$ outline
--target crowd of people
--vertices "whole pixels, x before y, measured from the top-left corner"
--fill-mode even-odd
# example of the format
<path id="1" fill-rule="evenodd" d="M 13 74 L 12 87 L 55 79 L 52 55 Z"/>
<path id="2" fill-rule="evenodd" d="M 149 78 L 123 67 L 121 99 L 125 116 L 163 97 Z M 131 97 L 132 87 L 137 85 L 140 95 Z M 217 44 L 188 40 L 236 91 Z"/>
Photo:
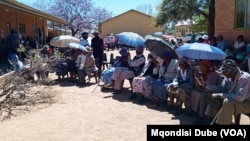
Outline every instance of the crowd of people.
<path id="1" fill-rule="evenodd" d="M 78 49 L 68 48 L 62 52 L 64 60 L 56 63 L 56 73 L 58 80 L 62 80 L 69 74 L 70 82 L 76 82 L 80 87 L 84 87 L 86 83 L 86 76 L 97 70 L 100 72 L 100 78 L 102 90 L 108 89 L 112 90 L 114 95 L 123 93 L 123 85 L 125 80 L 129 80 L 131 88 L 131 93 L 128 97 L 129 100 L 134 100 L 138 98 L 140 105 L 149 101 L 157 107 L 164 102 L 168 111 L 174 110 L 176 115 L 186 113 L 199 118 L 193 124 L 232 124 L 234 115 L 239 113 L 250 113 L 250 81 L 249 66 L 250 51 L 246 44 L 242 35 L 238 36 L 233 48 L 228 48 L 221 34 L 216 39 L 215 37 L 210 40 L 206 37 L 199 39 L 197 42 L 208 44 L 218 47 L 226 53 L 228 57 L 224 60 L 195 60 L 182 56 L 177 59 L 173 59 L 173 54 L 164 51 L 162 57 L 151 51 L 146 57 L 144 54 L 145 47 L 139 46 L 134 50 L 136 55 L 132 57 L 129 50 L 126 46 L 119 48 L 119 55 L 109 68 L 102 70 L 102 65 L 105 47 L 105 43 L 97 31 L 93 33 L 93 37 L 90 44 L 88 41 L 89 32 L 83 32 L 80 44 L 86 48 L 82 50 Z M 45 54 L 53 54 L 53 49 L 49 47 L 45 49 Z M 18 63 L 20 59 L 15 55 L 9 56 Z M 181 42 L 172 44 L 177 48 L 183 44 Z M 248 67 L 243 67 L 246 62 Z M 15 49 L 9 51 L 13 52 Z"/>
<path id="2" fill-rule="evenodd" d="M 113 90 L 113 94 L 118 94 L 122 93 L 123 83 L 125 79 L 129 80 L 131 87 L 131 93 L 128 97 L 129 100 L 138 99 L 140 104 L 150 101 L 152 103 L 157 107 L 162 103 L 166 103 L 166 109 L 170 111 L 173 109 L 175 114 L 186 114 L 198 117 L 194 124 L 211 124 L 228 125 L 233 123 L 233 115 L 244 113 L 250 113 L 250 78 L 249 69 L 243 68 L 242 63 L 246 60 L 250 52 L 247 50 L 246 43 L 243 44 L 244 39 L 242 36 L 238 36 L 233 48 L 228 48 L 223 40 L 223 36 L 219 35 L 217 41 L 214 37 L 212 42 L 206 36 L 206 41 L 202 38 L 196 42 L 211 44 L 221 49 L 227 53 L 227 58 L 224 60 L 196 60 L 179 55 L 179 59 L 173 59 L 173 55 L 166 51 L 162 57 L 151 51 L 148 56 L 144 56 L 144 48 L 140 46 L 136 48 L 136 55 L 131 57 L 130 52 L 125 48 L 121 48 L 119 52 L 121 56 L 113 66 L 102 71 L 101 79 L 103 83 L 102 86 L 103 90 L 108 89 Z M 238 53 L 244 56 L 237 57 Z M 175 45 L 182 45 L 180 43 Z"/>

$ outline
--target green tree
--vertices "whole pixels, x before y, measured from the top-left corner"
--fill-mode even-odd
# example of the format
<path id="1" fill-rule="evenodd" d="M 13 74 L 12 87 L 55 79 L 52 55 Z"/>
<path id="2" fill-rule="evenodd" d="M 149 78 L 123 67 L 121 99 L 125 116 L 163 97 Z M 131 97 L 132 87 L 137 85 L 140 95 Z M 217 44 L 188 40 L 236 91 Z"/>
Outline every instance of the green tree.
<path id="1" fill-rule="evenodd" d="M 193 20 L 193 18 L 202 15 L 208 22 L 208 26 L 207 30 L 209 37 L 213 37 L 214 35 L 215 26 L 214 22 L 215 18 L 215 0 L 167 0 L 162 0 L 162 1 L 158 7 L 158 14 L 156 18 L 157 25 L 164 25 L 165 23 L 172 22 L 176 22 L 185 20 L 189 19 Z M 209 10 L 208 11 L 208 12 L 205 11 Z"/>

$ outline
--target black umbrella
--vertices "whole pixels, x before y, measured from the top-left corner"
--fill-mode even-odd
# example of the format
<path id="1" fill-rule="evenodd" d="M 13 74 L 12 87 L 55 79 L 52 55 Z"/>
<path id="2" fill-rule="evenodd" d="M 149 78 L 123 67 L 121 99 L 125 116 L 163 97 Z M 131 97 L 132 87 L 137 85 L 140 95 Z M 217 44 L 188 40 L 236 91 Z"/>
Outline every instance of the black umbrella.
<path id="1" fill-rule="evenodd" d="M 164 39 L 156 37 L 152 37 L 148 38 L 145 42 L 146 47 L 150 50 L 149 51 L 156 53 L 157 55 L 162 57 L 164 53 L 165 52 L 167 51 L 171 53 L 172 54 L 172 58 L 174 59 L 178 59 L 178 55 L 176 53 L 173 45 L 167 41 L 164 40 Z"/>

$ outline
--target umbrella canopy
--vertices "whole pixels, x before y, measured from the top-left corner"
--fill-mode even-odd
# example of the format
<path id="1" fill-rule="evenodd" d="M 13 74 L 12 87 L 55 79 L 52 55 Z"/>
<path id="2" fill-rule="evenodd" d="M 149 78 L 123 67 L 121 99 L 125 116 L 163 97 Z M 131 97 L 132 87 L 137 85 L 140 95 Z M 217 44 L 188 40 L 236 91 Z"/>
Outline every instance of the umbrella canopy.
<path id="1" fill-rule="evenodd" d="M 66 44 L 70 42 L 76 43 L 80 43 L 80 39 L 77 38 L 70 35 L 60 35 L 62 36 L 58 36 L 54 38 L 50 41 L 50 45 L 56 47 L 68 47 Z"/>
<path id="2" fill-rule="evenodd" d="M 149 51 L 156 53 L 157 55 L 162 57 L 164 53 L 165 52 L 167 51 L 171 53 L 173 58 L 176 59 L 178 59 L 178 57 L 176 53 L 173 45 L 167 41 L 166 41 L 161 38 L 155 37 L 152 37 L 148 38 L 145 42 L 145 44 Z"/>
<path id="3" fill-rule="evenodd" d="M 185 44 L 179 47 L 175 50 L 177 54 L 183 56 L 194 59 L 198 59 L 215 60 L 224 60 L 226 58 L 226 54 L 220 49 L 211 45 L 202 43 L 185 43 Z"/>
<path id="4" fill-rule="evenodd" d="M 66 43 L 66 46 L 71 48 L 78 49 L 83 50 L 81 51 L 86 51 L 86 47 L 83 46 L 78 43 L 71 42 L 67 42 L 69 43 Z"/>
<path id="5" fill-rule="evenodd" d="M 152 36 L 156 37 L 160 37 L 165 34 L 162 32 L 155 32 L 151 34 L 153 35 Z"/>
<path id="6" fill-rule="evenodd" d="M 136 33 L 130 32 L 122 32 L 116 35 L 118 39 L 118 41 L 119 41 L 123 44 L 134 47 L 143 46 L 145 46 L 144 41 L 145 43 L 145 41 L 143 37 Z"/>

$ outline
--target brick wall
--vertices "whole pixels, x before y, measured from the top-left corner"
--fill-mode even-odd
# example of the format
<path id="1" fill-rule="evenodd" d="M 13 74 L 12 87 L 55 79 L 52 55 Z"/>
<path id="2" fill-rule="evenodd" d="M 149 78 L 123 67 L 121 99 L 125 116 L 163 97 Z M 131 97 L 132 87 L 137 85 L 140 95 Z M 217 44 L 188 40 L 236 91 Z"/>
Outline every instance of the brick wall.
<path id="1" fill-rule="evenodd" d="M 2 7 L 0 7 L 0 38 L 4 37 L 5 38 L 8 36 L 6 24 L 7 22 L 11 23 L 11 29 L 16 28 L 17 28 L 17 23 L 21 23 L 25 25 L 25 33 L 22 33 L 22 34 L 24 37 L 29 36 L 38 36 L 38 35 L 35 31 L 34 33 L 33 27 L 37 25 L 37 27 L 41 28 L 41 30 L 43 26 L 44 28 L 44 29 L 47 29 L 47 21 L 48 20 L 44 19 L 30 15 L 26 13 L 21 12 L 17 12 L 11 9 L 6 10 L 6 8 Z M 44 33 L 45 37 L 47 35 L 47 31 L 45 30 Z"/>
<path id="2" fill-rule="evenodd" d="M 238 35 L 243 35 L 248 43 L 250 43 L 250 29 L 236 29 L 234 28 L 235 8 L 235 0 L 216 0 L 216 4 L 215 21 L 215 36 L 221 34 L 224 36 L 224 40 L 225 40 L 228 46 L 232 47 Z"/>

